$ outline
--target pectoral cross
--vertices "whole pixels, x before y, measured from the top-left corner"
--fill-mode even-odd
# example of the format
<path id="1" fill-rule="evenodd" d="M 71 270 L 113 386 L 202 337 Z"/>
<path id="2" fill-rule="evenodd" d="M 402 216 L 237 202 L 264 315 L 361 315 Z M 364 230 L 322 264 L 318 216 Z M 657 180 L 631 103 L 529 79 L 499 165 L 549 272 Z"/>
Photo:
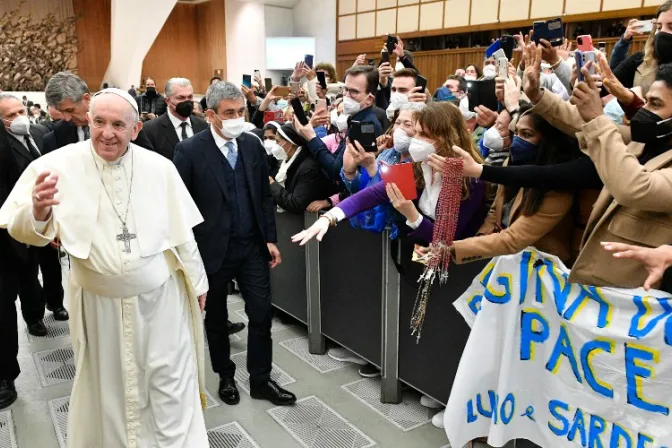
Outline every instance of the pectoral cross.
<path id="1" fill-rule="evenodd" d="M 126 225 L 123 225 L 121 234 L 117 235 L 117 241 L 123 241 L 125 246 L 124 252 L 129 253 L 131 253 L 131 249 L 130 242 L 133 239 L 137 239 L 136 234 L 129 233 L 128 229 Z"/>

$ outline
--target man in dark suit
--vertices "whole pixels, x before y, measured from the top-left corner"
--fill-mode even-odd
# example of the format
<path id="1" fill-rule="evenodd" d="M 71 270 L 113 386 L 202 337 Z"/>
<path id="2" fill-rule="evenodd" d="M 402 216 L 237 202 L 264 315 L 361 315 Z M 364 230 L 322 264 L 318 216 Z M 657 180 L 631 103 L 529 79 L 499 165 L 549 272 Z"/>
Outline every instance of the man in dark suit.
<path id="1" fill-rule="evenodd" d="M 160 154 L 172 160 L 175 148 L 178 143 L 208 128 L 206 121 L 193 114 L 194 107 L 193 100 L 193 87 L 188 79 L 182 78 L 171 78 L 165 86 L 165 100 L 167 107 L 167 113 L 146 122 L 143 128 L 155 151 Z"/>
<path id="2" fill-rule="evenodd" d="M 204 222 L 193 229 L 206 269 L 210 286 L 205 322 L 213 370 L 220 375 L 219 397 L 229 405 L 237 404 L 240 399 L 234 378 L 236 365 L 230 360 L 230 348 L 226 325 L 228 314 L 226 300 L 228 284 L 235 278 L 244 300 L 249 322 L 247 367 L 250 375 L 250 394 L 252 398 L 268 400 L 277 405 L 291 405 L 297 400 L 294 394 L 283 389 L 270 379 L 272 357 L 271 320 L 273 315 L 270 286 L 270 269 L 282 262 L 276 244 L 275 207 L 270 188 L 266 152 L 261 142 L 255 135 L 243 132 L 245 105 L 245 97 L 233 83 L 219 82 L 210 86 L 206 94 L 210 128 L 176 145 L 174 163 L 204 218 Z"/>
<path id="3" fill-rule="evenodd" d="M 44 150 L 45 154 L 69 144 L 75 143 L 89 139 L 90 135 L 86 114 L 89 109 L 91 97 L 87 84 L 78 76 L 70 72 L 58 72 L 48 82 L 45 90 L 45 94 L 48 105 L 59 111 L 62 115 L 62 119 L 53 125 L 55 129 L 44 137 Z M 142 129 L 133 143 L 150 150 L 154 149 Z"/>

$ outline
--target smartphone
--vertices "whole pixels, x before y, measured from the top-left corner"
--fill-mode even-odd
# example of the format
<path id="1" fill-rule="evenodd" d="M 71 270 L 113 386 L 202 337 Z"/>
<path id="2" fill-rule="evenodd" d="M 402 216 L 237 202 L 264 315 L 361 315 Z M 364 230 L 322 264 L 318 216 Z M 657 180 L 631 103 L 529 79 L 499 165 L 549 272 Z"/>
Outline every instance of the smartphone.
<path id="1" fill-rule="evenodd" d="M 418 75 L 416 81 L 416 87 L 420 87 L 421 88 L 419 92 L 420 93 L 425 93 L 425 92 L 427 85 L 427 78 L 424 77 L 420 75 Z"/>
<path id="2" fill-rule="evenodd" d="M 298 95 L 300 91 L 300 83 L 295 81 L 291 81 L 289 84 L 290 89 L 291 93 L 298 96 Z"/>
<path id="3" fill-rule="evenodd" d="M 598 42 L 598 48 L 599 50 L 604 52 L 606 49 L 606 42 Z"/>
<path id="4" fill-rule="evenodd" d="M 351 121 L 350 127 L 348 132 L 348 136 L 351 143 L 358 142 L 363 147 L 366 152 L 377 152 L 375 133 L 375 125 L 370 122 Z"/>
<path id="5" fill-rule="evenodd" d="M 500 50 L 501 48 L 501 40 L 498 39 L 487 48 L 485 52 L 486 59 L 488 59 L 494 55 L 496 51 Z"/>
<path id="6" fill-rule="evenodd" d="M 327 108 L 327 103 L 326 99 L 319 99 L 316 104 L 315 106 L 314 113 L 316 114 L 321 112 L 324 111 L 326 112 Z"/>
<path id="7" fill-rule="evenodd" d="M 500 49 L 495 52 L 492 56 L 495 60 L 496 61 L 501 58 L 507 58 L 505 53 L 503 49 L 500 48 Z"/>
<path id="8" fill-rule="evenodd" d="M 288 80 L 287 76 L 283 75 L 281 78 L 281 86 L 287 86 L 288 84 Z"/>
<path id="9" fill-rule="evenodd" d="M 264 79 L 265 85 L 265 89 L 267 93 L 271 91 L 273 87 L 273 83 L 271 78 L 266 78 Z"/>
<path id="10" fill-rule="evenodd" d="M 271 121 L 275 121 L 280 123 L 284 122 L 284 117 L 283 112 L 282 110 L 278 110 L 276 111 L 265 111 L 264 114 L 264 125 Z"/>
<path id="11" fill-rule="evenodd" d="M 583 65 L 585 65 L 589 62 L 592 62 L 591 66 L 587 69 L 591 75 L 595 75 L 596 73 L 596 66 L 597 60 L 595 51 L 584 51 L 586 52 L 582 52 L 583 56 Z"/>
<path id="12" fill-rule="evenodd" d="M 254 77 L 257 78 L 261 78 L 261 74 L 259 70 L 257 69 L 255 69 L 254 72 Z"/>
<path id="13" fill-rule="evenodd" d="M 397 36 L 391 35 L 388 34 L 387 38 L 386 45 L 388 51 L 391 55 L 394 51 L 398 42 Z"/>
<path id="14" fill-rule="evenodd" d="M 577 37 L 577 48 L 584 53 L 587 52 L 593 51 L 593 44 L 591 35 L 583 35 Z"/>
<path id="15" fill-rule="evenodd" d="M 502 35 L 500 38 L 501 44 L 501 48 L 505 53 L 504 57 L 505 57 L 509 60 L 513 59 L 513 51 L 516 46 L 515 39 L 510 35 Z"/>
<path id="16" fill-rule="evenodd" d="M 582 75 L 581 68 L 583 67 L 584 63 L 583 54 L 581 51 L 577 50 L 574 53 L 574 55 L 578 72 L 578 78 L 577 78 L 579 82 L 583 82 L 584 80 L 583 73 Z"/>
<path id="17" fill-rule="evenodd" d="M 318 82 L 323 90 L 327 90 L 326 76 L 324 72 L 320 71 L 319 71 L 315 73 L 317 76 Z"/>
<path id="18" fill-rule="evenodd" d="M 290 103 L 293 109 L 295 116 L 303 126 L 308 125 L 309 121 L 305 113 L 303 106 L 301 102 L 298 98 L 293 98 Z"/>
<path id="19" fill-rule="evenodd" d="M 544 39 L 550 42 L 552 46 L 561 46 L 564 42 L 564 35 L 561 17 L 546 21 L 537 21 L 533 23 L 533 29 L 534 33 L 533 38 L 534 42 L 538 44 L 541 39 Z"/>
<path id="20" fill-rule="evenodd" d="M 313 65 L 314 59 L 313 55 L 307 54 L 306 54 L 304 58 L 304 64 L 310 68 L 311 69 L 313 69 Z"/>
<path id="21" fill-rule="evenodd" d="M 413 200 L 417 198 L 417 192 L 414 175 L 413 167 L 413 163 L 402 163 L 394 165 L 389 165 L 382 163 L 380 168 L 381 177 L 385 185 L 393 183 L 398 187 L 405 199 L 409 200 Z"/>
<path id="22" fill-rule="evenodd" d="M 389 63 L 390 61 L 390 53 L 386 51 L 383 51 L 381 54 L 381 64 L 384 63 Z"/>
<path id="23" fill-rule="evenodd" d="M 277 86 L 275 89 L 275 95 L 282 97 L 285 97 L 289 95 L 290 93 L 290 88 L 287 86 Z"/>
<path id="24" fill-rule="evenodd" d="M 375 67 L 375 59 L 368 59 L 368 65 L 374 67 Z"/>
<path id="25" fill-rule="evenodd" d="M 508 59 L 506 58 L 499 58 L 497 61 L 498 77 L 502 78 L 503 79 L 507 79 L 508 77 Z"/>
<path id="26" fill-rule="evenodd" d="M 249 89 L 253 88 L 252 87 L 252 79 L 251 75 L 248 75 L 244 74 L 242 84 Z"/>
<path id="27" fill-rule="evenodd" d="M 468 84 L 469 110 L 473 112 L 475 107 L 480 106 L 484 106 L 494 111 L 498 111 L 498 101 L 496 96 L 495 85 L 496 87 L 495 79 L 484 79 L 486 80 L 470 81 Z"/>
<path id="28" fill-rule="evenodd" d="M 653 21 L 651 20 L 641 20 L 637 22 L 635 26 L 639 29 L 637 30 L 643 33 L 650 33 L 653 29 Z"/>

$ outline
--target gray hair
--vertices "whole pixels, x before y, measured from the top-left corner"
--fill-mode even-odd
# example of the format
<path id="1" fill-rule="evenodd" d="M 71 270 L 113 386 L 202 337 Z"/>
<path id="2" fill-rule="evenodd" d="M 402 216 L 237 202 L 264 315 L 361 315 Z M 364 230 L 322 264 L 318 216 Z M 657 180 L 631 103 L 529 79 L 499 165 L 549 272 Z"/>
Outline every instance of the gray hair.
<path id="1" fill-rule="evenodd" d="M 165 97 L 167 98 L 172 96 L 174 92 L 173 91 L 173 84 L 182 87 L 187 87 L 192 85 L 189 79 L 177 77 L 168 80 L 165 86 L 164 93 Z"/>
<path id="2" fill-rule="evenodd" d="M 0 103 L 5 100 L 9 99 L 13 99 L 19 101 L 17 102 L 21 102 L 21 99 L 14 95 L 9 93 L 4 93 L 0 92 Z M 0 116 L 2 116 L 1 109 L 0 111 Z"/>
<path id="3" fill-rule="evenodd" d="M 241 100 L 245 101 L 245 97 L 239 88 L 233 83 L 226 81 L 219 81 L 209 86 L 206 93 L 206 103 L 208 108 L 217 111 L 220 103 L 224 100 Z"/>
<path id="4" fill-rule="evenodd" d="M 129 111 L 125 118 L 130 121 L 134 126 L 139 120 L 139 115 L 137 111 L 130 103 L 126 102 L 130 110 Z M 96 101 L 100 98 L 110 94 L 99 94 L 93 96 L 90 103 L 89 108 L 89 113 L 93 118 L 93 113 Z M 124 98 L 117 95 L 112 94 L 115 96 L 117 96 L 120 98 Z"/>
<path id="5" fill-rule="evenodd" d="M 71 100 L 74 103 L 79 103 L 82 99 L 85 93 L 89 93 L 88 87 L 82 78 L 68 71 L 56 73 L 50 78 L 46 86 L 45 95 L 48 105 L 57 108 L 60 103 L 67 99 Z"/>

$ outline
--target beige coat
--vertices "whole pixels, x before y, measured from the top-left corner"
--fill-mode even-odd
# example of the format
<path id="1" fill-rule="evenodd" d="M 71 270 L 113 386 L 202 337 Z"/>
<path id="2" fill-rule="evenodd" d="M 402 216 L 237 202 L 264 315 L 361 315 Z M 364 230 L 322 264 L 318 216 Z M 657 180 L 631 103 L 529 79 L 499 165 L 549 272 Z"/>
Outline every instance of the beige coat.
<path id="1" fill-rule="evenodd" d="M 582 242 L 580 254 L 571 271 L 570 281 L 597 286 L 636 287 L 642 286 L 648 274 L 642 264 L 629 260 L 616 260 L 600 246 L 601 241 L 612 241 L 654 247 L 672 243 L 672 150 L 666 152 L 642 165 L 636 157 L 643 152 L 644 144 L 631 141 L 629 128 L 615 125 L 608 117 L 601 115 L 589 123 L 584 123 L 575 106 L 563 101 L 555 95 L 545 92 L 541 100 L 533 110 L 555 126 L 570 134 L 576 134 L 583 152 L 591 158 L 605 186 L 594 205 Z"/>

